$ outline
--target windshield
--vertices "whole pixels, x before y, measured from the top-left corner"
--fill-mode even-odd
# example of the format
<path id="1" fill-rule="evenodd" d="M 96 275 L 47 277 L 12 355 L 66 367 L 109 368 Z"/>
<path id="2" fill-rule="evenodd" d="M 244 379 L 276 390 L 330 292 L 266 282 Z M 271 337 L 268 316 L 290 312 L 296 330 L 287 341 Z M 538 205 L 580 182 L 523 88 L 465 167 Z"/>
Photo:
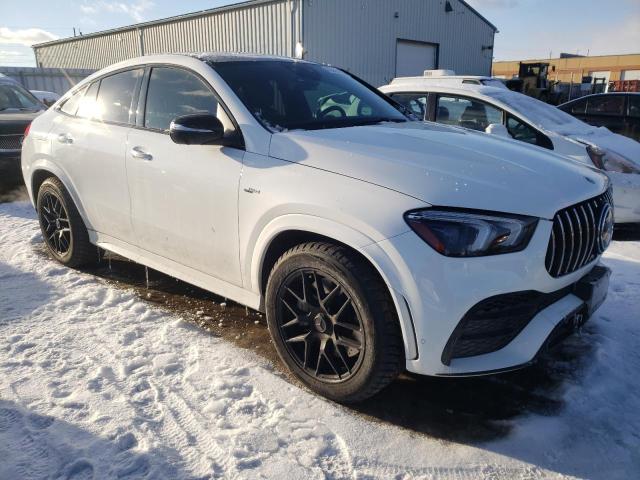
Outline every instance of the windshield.
<path id="1" fill-rule="evenodd" d="M 25 111 L 38 111 L 43 109 L 42 105 L 35 97 L 18 85 L 6 84 L 0 84 L 0 111 L 14 110 Z"/>
<path id="2" fill-rule="evenodd" d="M 254 116 L 264 125 L 273 131 L 300 129 L 310 130 L 365 125 L 388 121 L 393 122 L 403 122 L 408 120 L 391 101 L 386 99 L 380 94 L 339 69 L 311 63 L 290 61 L 241 61 L 215 62 L 210 64 L 232 89 Z"/>
<path id="3" fill-rule="evenodd" d="M 588 125 L 557 108 L 553 106 L 523 94 L 512 92 L 508 90 L 492 90 L 491 92 L 485 91 L 483 93 L 502 102 L 507 105 L 534 124 L 553 131 L 568 129 L 573 130 L 586 128 L 589 129 Z"/>

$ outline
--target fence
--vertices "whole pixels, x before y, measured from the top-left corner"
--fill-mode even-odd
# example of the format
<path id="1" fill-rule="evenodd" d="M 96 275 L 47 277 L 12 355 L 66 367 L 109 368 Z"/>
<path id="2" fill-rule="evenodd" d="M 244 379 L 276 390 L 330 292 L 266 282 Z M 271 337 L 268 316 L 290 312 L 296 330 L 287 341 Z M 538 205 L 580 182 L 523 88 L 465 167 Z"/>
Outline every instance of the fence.
<path id="1" fill-rule="evenodd" d="M 29 90 L 40 90 L 54 92 L 62 95 L 81 80 L 92 74 L 96 70 L 84 69 L 70 69 L 48 68 L 22 67 L 0 67 L 0 73 L 16 80 Z"/>

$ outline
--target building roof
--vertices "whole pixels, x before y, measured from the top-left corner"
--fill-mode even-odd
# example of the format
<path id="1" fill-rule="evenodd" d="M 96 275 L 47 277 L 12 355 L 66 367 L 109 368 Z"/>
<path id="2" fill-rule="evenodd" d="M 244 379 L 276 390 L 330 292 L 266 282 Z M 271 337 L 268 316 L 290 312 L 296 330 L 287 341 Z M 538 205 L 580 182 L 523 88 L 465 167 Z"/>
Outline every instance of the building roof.
<path id="1" fill-rule="evenodd" d="M 177 21 L 215 13 L 219 13 L 253 6 L 273 2 L 278 0 L 248 0 L 241 2 L 222 6 L 159 19 L 115 28 L 72 37 L 68 37 L 35 44 L 32 46 L 35 48 L 51 45 L 65 43 L 70 41 L 101 36 L 107 34 L 121 32 L 165 23 L 169 23 Z"/>
<path id="2" fill-rule="evenodd" d="M 462 4 L 466 6 L 469 10 L 477 16 L 491 27 L 493 28 L 494 32 L 498 33 L 498 28 L 485 17 L 481 14 L 466 1 L 464 0 L 459 0 Z"/>
<path id="3" fill-rule="evenodd" d="M 107 34 L 128 31 L 135 29 L 161 24 L 168 23 L 190 18 L 244 8 L 277 1 L 278 0 L 248 0 L 242 2 L 218 7 L 164 18 L 115 28 L 72 37 L 63 38 L 35 44 L 34 43 L 33 48 L 39 48 L 39 47 L 65 43 L 76 40 L 101 36 Z M 464 0 L 457 0 L 488 25 L 496 32 L 499 30 L 494 25 Z"/>

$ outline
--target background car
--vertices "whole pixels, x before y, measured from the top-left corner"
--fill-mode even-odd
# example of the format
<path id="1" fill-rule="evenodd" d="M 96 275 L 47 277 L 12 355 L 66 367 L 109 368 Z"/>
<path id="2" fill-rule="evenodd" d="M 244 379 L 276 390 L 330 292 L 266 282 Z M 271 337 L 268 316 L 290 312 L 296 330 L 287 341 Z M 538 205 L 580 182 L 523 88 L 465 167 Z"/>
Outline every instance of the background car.
<path id="1" fill-rule="evenodd" d="M 502 88 L 468 84 L 453 87 L 416 77 L 411 79 L 398 79 L 379 89 L 408 108 L 417 116 L 425 120 L 489 133 L 535 145 L 589 165 L 595 166 L 605 171 L 611 180 L 614 190 L 615 216 L 616 225 L 640 223 L 640 143 L 604 128 L 593 127 L 550 105 L 525 95 Z"/>
<path id="2" fill-rule="evenodd" d="M 60 99 L 60 95 L 54 92 L 47 91 L 33 90 L 29 91 L 44 104 L 48 107 L 54 104 L 58 100 Z"/>
<path id="3" fill-rule="evenodd" d="M 22 141 L 26 130 L 30 124 L 46 107 L 28 91 L 13 79 L 2 75 L 0 79 L 0 175 L 4 175 L 3 182 L 7 186 L 20 183 L 22 179 L 20 168 L 20 160 Z"/>
<path id="4" fill-rule="evenodd" d="M 640 93 L 629 93 L 609 93 L 589 95 L 570 101 L 558 106 L 561 110 L 593 126 L 605 127 L 613 132 L 626 136 L 640 142 Z"/>

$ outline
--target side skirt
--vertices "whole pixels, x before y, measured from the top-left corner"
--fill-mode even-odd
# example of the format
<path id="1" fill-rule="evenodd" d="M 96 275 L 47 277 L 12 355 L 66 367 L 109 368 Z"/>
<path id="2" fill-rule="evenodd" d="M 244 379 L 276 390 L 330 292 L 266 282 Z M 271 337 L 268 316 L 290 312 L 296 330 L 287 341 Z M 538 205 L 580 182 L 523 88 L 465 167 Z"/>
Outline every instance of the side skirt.
<path id="1" fill-rule="evenodd" d="M 229 299 L 253 309 L 258 310 L 261 304 L 260 295 L 246 290 L 238 286 L 191 268 L 104 234 L 89 230 L 90 240 L 94 245 L 170 276 Z"/>

